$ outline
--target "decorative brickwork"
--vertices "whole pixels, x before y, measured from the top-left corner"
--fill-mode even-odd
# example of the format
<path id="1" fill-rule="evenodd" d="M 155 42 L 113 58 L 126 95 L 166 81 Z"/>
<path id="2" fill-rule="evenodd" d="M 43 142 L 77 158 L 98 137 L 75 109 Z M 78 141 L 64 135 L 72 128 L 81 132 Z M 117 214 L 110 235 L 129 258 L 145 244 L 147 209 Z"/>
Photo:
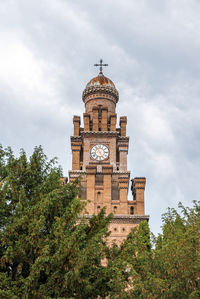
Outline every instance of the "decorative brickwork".
<path id="1" fill-rule="evenodd" d="M 69 173 L 69 181 L 71 182 L 76 178 L 81 177 L 81 194 L 82 200 L 87 201 L 86 209 L 88 218 L 99 212 L 101 208 L 106 207 L 106 213 L 113 213 L 114 217 L 110 225 L 111 234 L 108 241 L 120 244 L 133 227 L 137 226 L 141 221 L 150 219 L 148 215 L 145 215 L 144 206 L 144 194 L 146 178 L 135 178 L 131 180 L 131 187 L 133 200 L 128 200 L 128 196 L 130 177 L 130 173 L 127 169 L 127 159 L 129 144 L 129 139 L 126 135 L 127 118 L 124 116 L 120 117 L 119 128 L 116 127 L 117 115 L 115 110 L 119 97 L 118 91 L 116 89 L 114 83 L 100 72 L 99 76 L 92 79 L 87 85 L 83 93 L 82 99 L 85 104 L 85 113 L 83 113 L 84 128 L 80 127 L 80 117 L 75 115 L 73 119 L 74 129 L 74 133 L 71 137 L 72 159 L 72 169 Z"/>

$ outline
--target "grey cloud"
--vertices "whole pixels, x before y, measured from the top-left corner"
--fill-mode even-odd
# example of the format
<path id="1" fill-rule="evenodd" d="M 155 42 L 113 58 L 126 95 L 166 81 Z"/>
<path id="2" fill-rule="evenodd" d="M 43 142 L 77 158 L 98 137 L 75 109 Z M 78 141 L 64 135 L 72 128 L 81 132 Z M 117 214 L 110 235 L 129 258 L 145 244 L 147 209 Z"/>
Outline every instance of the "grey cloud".
<path id="1" fill-rule="evenodd" d="M 93 66 L 101 57 L 110 66 L 103 72 L 113 80 L 120 93 L 120 99 L 117 109 L 118 115 L 128 115 L 128 132 L 130 136 L 129 167 L 133 176 L 147 176 L 146 201 L 146 212 L 151 215 L 150 225 L 154 232 L 158 232 L 161 224 L 161 215 L 169 205 L 176 207 L 179 200 L 190 206 L 193 199 L 198 199 L 198 189 L 200 161 L 199 156 L 200 89 L 199 78 L 200 67 L 199 60 L 200 39 L 199 35 L 200 23 L 199 19 L 200 3 L 196 0 L 178 2 L 174 0 L 166 1 L 150 1 L 115 0 L 97 2 L 86 0 L 65 1 L 61 0 L 25 1 L 1 0 L 0 7 L 1 26 L 0 31 L 1 42 L 0 53 L 0 127 L 1 131 L 0 140 L 4 146 L 11 145 L 17 154 L 22 146 L 30 154 L 36 145 L 42 144 L 49 157 L 58 156 L 66 176 L 71 166 L 71 154 L 69 137 L 72 133 L 72 114 L 81 115 L 85 108 L 80 97 L 87 82 L 99 72 Z"/>

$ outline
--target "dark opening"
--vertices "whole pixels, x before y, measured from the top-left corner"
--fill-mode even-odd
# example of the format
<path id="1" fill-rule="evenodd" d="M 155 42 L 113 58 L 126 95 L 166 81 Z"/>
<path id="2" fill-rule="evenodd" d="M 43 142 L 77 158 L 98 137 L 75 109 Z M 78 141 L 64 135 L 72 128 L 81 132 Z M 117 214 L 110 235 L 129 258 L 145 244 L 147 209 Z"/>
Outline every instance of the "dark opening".
<path id="1" fill-rule="evenodd" d="M 90 131 L 92 131 L 92 120 L 90 120 Z"/>
<path id="2" fill-rule="evenodd" d="M 120 162 L 119 151 L 120 150 L 116 149 L 116 162 Z"/>
<path id="3" fill-rule="evenodd" d="M 134 213 L 134 207 L 132 205 L 130 208 L 130 214 L 133 215 Z"/>
<path id="4" fill-rule="evenodd" d="M 102 112 L 101 105 L 99 105 L 98 108 L 99 108 L 98 111 L 98 118 L 102 118 Z"/>
<path id="5" fill-rule="evenodd" d="M 83 147 L 81 147 L 80 156 L 80 162 L 83 162 Z"/>

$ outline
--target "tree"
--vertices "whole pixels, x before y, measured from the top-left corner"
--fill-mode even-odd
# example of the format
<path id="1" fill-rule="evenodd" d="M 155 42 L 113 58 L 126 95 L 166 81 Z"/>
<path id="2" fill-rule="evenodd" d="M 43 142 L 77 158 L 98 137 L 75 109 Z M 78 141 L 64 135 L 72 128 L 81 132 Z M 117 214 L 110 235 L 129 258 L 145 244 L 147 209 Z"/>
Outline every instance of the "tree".
<path id="1" fill-rule="evenodd" d="M 104 283 L 109 280 L 109 273 L 101 262 L 104 257 L 104 252 L 106 247 L 105 240 L 110 217 L 105 217 L 104 211 L 87 221 L 80 215 L 85 205 L 78 197 L 77 181 L 73 184 L 63 184 L 60 179 L 62 175 L 60 168 L 56 166 L 56 159 L 48 161 L 41 147 L 36 147 L 31 157 L 27 159 L 25 152 L 21 151 L 19 158 L 15 158 L 10 148 L 4 150 L 1 146 L 0 151 L 0 259 L 0 298 L 9 298 L 96 298 L 100 295 L 104 298 L 108 293 L 110 287 Z"/>
<path id="2" fill-rule="evenodd" d="M 182 299 L 195 298 L 200 298 L 200 202 L 194 202 L 193 208 L 186 208 L 179 204 L 181 211 L 179 214 L 175 209 L 168 209 L 168 212 L 163 215 L 163 231 L 156 239 L 153 235 L 150 239 L 150 233 L 147 222 L 141 223 L 138 228 L 132 231 L 122 245 L 116 252 L 113 263 L 120 265 L 119 270 L 123 268 L 123 272 L 127 274 L 128 288 L 121 290 L 122 294 L 121 298 L 175 298 Z M 125 276 L 120 274 L 120 281 L 123 281 Z M 116 299 L 121 297 L 112 297 Z"/>
<path id="3" fill-rule="evenodd" d="M 182 213 L 178 213 L 175 209 L 168 209 L 167 213 L 163 215 L 163 235 L 160 234 L 155 245 L 154 258 L 157 277 L 163 281 L 164 287 L 162 290 L 163 298 L 200 298 L 200 223 L 200 202 L 194 202 L 193 208 L 185 208 L 180 202 L 179 207 Z"/>
<path id="4" fill-rule="evenodd" d="M 120 247 L 115 245 L 108 247 L 105 241 L 109 233 L 108 228 L 112 215 L 106 216 L 104 210 L 89 220 L 83 216 L 85 204 L 78 196 L 79 192 L 79 182 L 75 180 L 74 184 L 63 184 L 61 179 L 62 171 L 57 165 L 55 159 L 48 161 L 41 147 L 36 147 L 29 160 L 22 149 L 18 158 L 14 157 L 10 148 L 4 149 L 0 146 L 0 298 L 113 298 L 117 299 L 148 298 L 200 298 L 200 202 L 194 202 L 193 208 L 185 208 L 180 204 L 181 213 L 173 209 L 169 209 L 163 216 L 162 232 L 156 237 L 152 235 L 147 222 L 141 222 L 139 226 L 134 228 Z M 106 259 L 106 265 L 101 262 Z"/>

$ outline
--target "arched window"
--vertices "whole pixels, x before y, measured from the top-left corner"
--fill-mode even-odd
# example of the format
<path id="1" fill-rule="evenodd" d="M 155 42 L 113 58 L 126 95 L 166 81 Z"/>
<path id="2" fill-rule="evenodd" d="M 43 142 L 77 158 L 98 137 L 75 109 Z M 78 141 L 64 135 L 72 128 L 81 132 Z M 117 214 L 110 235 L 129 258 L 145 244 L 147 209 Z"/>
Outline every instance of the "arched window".
<path id="1" fill-rule="evenodd" d="M 130 214 L 133 215 L 134 213 L 134 207 L 132 205 L 130 208 Z"/>
<path id="2" fill-rule="evenodd" d="M 97 213 L 99 213 L 101 208 L 98 204 L 97 209 Z"/>
<path id="3" fill-rule="evenodd" d="M 113 206 L 115 207 L 112 209 L 114 209 L 114 213 L 118 212 L 117 211 L 117 206 Z"/>

